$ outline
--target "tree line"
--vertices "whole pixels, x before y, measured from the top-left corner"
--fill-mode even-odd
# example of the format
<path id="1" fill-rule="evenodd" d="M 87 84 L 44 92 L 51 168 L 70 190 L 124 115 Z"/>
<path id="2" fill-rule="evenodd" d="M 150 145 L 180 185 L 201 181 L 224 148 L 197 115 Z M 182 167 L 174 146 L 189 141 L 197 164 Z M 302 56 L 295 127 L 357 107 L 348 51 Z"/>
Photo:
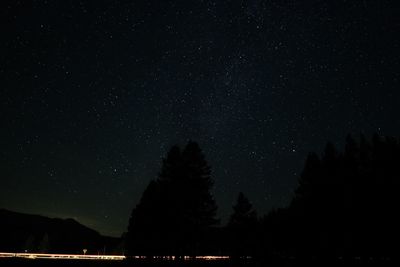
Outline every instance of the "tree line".
<path id="1" fill-rule="evenodd" d="M 256 258 L 281 257 L 285 258 L 318 257 L 396 256 L 399 249 L 398 241 L 400 237 L 399 198 L 397 194 L 400 182 L 400 142 L 398 138 L 375 135 L 369 141 L 362 135 L 357 139 L 347 135 L 344 151 L 338 151 L 333 144 L 328 142 L 322 154 L 310 153 L 307 158 L 291 203 L 287 207 L 274 210 L 263 216 L 258 216 L 251 203 L 243 193 L 239 193 L 228 223 L 222 227 L 216 217 L 217 206 L 210 191 L 213 185 L 210 168 L 198 144 L 191 141 L 182 149 L 177 146 L 172 147 L 163 161 L 158 178 L 150 182 L 132 213 L 129 222 L 128 230 L 125 237 L 127 254 L 152 256 L 161 255 L 189 256 L 202 255 L 229 255 L 233 257 L 243 257 L 250 256 Z"/>

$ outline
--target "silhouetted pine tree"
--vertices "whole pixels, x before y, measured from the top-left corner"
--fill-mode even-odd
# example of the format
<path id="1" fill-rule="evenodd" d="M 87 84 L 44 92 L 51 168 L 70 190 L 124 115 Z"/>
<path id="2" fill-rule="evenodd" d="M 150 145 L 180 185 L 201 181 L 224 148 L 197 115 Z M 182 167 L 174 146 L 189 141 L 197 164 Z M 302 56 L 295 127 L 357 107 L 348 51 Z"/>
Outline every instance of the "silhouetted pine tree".
<path id="1" fill-rule="evenodd" d="M 126 236 L 126 248 L 128 254 L 143 255 L 157 255 L 161 253 L 162 244 L 160 244 L 164 228 L 162 222 L 163 211 L 160 205 L 161 201 L 160 196 L 159 184 L 155 181 L 151 181 L 145 190 L 138 205 L 133 210 L 129 221 L 128 230 Z"/>
<path id="2" fill-rule="evenodd" d="M 251 256 L 255 254 L 255 250 L 257 246 L 257 239 L 256 235 L 258 227 L 258 223 L 257 214 L 252 205 L 241 191 L 238 196 L 236 204 L 233 207 L 233 212 L 228 223 L 228 229 L 230 240 L 231 238 L 230 247 L 231 255 L 235 257 L 246 256 Z"/>
<path id="3" fill-rule="evenodd" d="M 182 209 L 178 217 L 181 223 L 180 226 L 183 241 L 186 246 L 185 250 L 187 253 L 198 254 L 209 244 L 204 244 L 203 238 L 207 236 L 207 232 L 210 227 L 215 225 L 219 222 L 216 218 L 217 207 L 214 199 L 210 192 L 213 185 L 211 177 L 211 170 L 198 144 L 194 142 L 189 142 L 182 153 L 182 165 L 183 179 L 176 181 L 175 194 L 180 197 L 177 202 L 182 205 Z"/>
<path id="4" fill-rule="evenodd" d="M 190 141 L 182 152 L 178 146 L 172 147 L 167 156 L 163 161 L 161 171 L 157 180 L 151 182 L 145 191 L 138 205 L 133 209 L 128 228 L 127 239 L 127 250 L 129 254 L 162 255 L 192 255 L 200 253 L 204 246 L 205 238 L 210 227 L 219 222 L 215 219 L 217 207 L 210 191 L 213 184 L 210 169 L 198 144 Z"/>
<path id="5" fill-rule="evenodd" d="M 33 234 L 29 234 L 29 235 L 25 241 L 23 247 L 24 252 L 27 252 L 32 253 L 37 252 L 35 246 L 35 238 Z"/>
<path id="6" fill-rule="evenodd" d="M 399 139 L 374 135 L 371 143 L 361 134 L 359 143 L 349 135 L 346 139 L 346 143 L 344 153 L 340 153 L 328 142 L 321 159 L 315 154 L 310 154 L 306 161 L 293 201 L 285 214 L 285 218 L 292 218 L 294 222 L 289 228 L 297 228 L 298 230 L 292 237 L 288 237 L 287 244 L 295 244 L 294 251 L 302 255 L 320 256 L 324 255 L 349 256 L 380 256 L 395 255 L 400 247 L 396 241 L 400 238 L 398 209 L 400 202 L 397 192 L 400 184 L 400 148 Z"/>
<path id="7" fill-rule="evenodd" d="M 41 253 L 48 253 L 50 248 L 50 246 L 49 237 L 47 233 L 45 233 L 42 238 L 38 246 L 38 252 Z"/>
<path id="8" fill-rule="evenodd" d="M 233 211 L 234 211 L 229 220 L 228 225 L 230 227 L 241 227 L 251 225 L 257 222 L 257 214 L 252 205 L 242 192 L 241 191 L 238 195 L 237 201 L 235 205 L 233 207 Z"/>

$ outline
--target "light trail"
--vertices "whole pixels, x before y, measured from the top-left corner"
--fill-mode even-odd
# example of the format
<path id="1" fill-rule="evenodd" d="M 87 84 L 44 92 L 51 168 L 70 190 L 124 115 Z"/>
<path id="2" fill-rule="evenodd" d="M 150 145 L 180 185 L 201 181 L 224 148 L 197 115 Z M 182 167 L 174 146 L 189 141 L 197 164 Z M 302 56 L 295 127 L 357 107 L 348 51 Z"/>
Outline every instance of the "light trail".
<path id="1" fill-rule="evenodd" d="M 228 256 L 181 256 L 180 259 L 187 260 L 227 260 L 231 258 Z M 154 256 L 150 258 L 164 260 L 172 260 L 179 259 L 175 256 Z M 147 257 L 145 256 L 133 256 L 133 258 L 141 259 L 145 259 Z"/>
<path id="2" fill-rule="evenodd" d="M 70 254 L 56 254 L 34 253 L 10 253 L 0 252 L 0 258 L 15 258 L 38 259 L 59 259 L 82 260 L 122 260 L 126 259 L 126 256 L 116 255 L 92 255 Z M 231 258 L 228 256 L 183 256 L 182 259 L 185 260 L 204 260 L 208 261 L 217 260 L 228 260 Z M 167 260 L 174 260 L 178 258 L 175 256 L 154 256 L 150 259 Z M 149 257 L 143 256 L 132 256 L 129 258 L 138 259 L 146 259 Z"/>
<path id="3" fill-rule="evenodd" d="M 228 256 L 196 256 L 195 259 L 210 260 L 228 260 L 231 258 Z"/>
<path id="4" fill-rule="evenodd" d="M 33 253 L 0 253 L 0 258 L 17 258 L 38 259 L 69 259 L 90 260 L 123 260 L 127 257 L 124 256 L 110 255 L 90 255 L 68 254 L 55 254 Z"/>

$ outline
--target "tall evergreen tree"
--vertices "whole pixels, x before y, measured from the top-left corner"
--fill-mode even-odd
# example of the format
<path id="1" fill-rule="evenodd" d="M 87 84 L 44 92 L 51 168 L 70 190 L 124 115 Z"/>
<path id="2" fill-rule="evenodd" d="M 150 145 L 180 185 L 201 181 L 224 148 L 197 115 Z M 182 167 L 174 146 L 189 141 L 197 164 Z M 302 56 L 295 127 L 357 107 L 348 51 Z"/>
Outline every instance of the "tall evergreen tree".
<path id="1" fill-rule="evenodd" d="M 257 241 L 256 235 L 258 223 L 257 214 L 252 205 L 245 195 L 241 191 L 238 196 L 236 204 L 233 207 L 233 213 L 230 218 L 228 225 L 229 238 L 231 239 L 230 246 L 230 251 L 232 256 L 236 257 L 245 256 L 249 256 L 254 255 L 257 244 L 256 239 Z"/>
<path id="2" fill-rule="evenodd" d="M 158 179 L 150 182 L 137 206 L 133 209 L 128 228 L 127 239 L 127 250 L 129 254 L 164 255 L 183 255 L 200 253 L 203 242 L 209 228 L 217 223 L 216 214 L 217 206 L 210 192 L 213 182 L 211 178 L 211 170 L 198 144 L 194 142 L 189 142 L 182 152 L 178 146 L 172 147 L 162 164 Z"/>
<path id="3" fill-rule="evenodd" d="M 233 207 L 233 214 L 232 214 L 228 223 L 228 226 L 233 227 L 245 227 L 249 225 L 251 225 L 257 222 L 257 214 L 252 205 L 246 196 L 241 192 L 240 192 L 238 196 L 236 204 Z"/>
<path id="4" fill-rule="evenodd" d="M 163 233 L 164 228 L 162 224 L 160 224 L 162 216 L 163 215 L 159 213 L 163 210 L 160 206 L 160 191 L 158 182 L 152 180 L 144 191 L 139 203 L 137 205 L 133 210 L 130 217 L 126 237 L 126 249 L 128 254 L 145 255 L 155 255 L 159 254 L 161 245 L 158 240 Z"/>
<path id="5" fill-rule="evenodd" d="M 321 161 L 315 153 L 309 155 L 299 182 L 299 186 L 295 193 L 295 197 L 288 210 L 289 214 L 295 215 L 296 223 L 292 226 L 301 229 L 292 240 L 288 240 L 287 244 L 297 240 L 301 240 L 301 245 L 297 245 L 296 250 L 302 254 L 308 254 L 321 255 L 325 253 L 344 256 L 349 255 L 378 255 L 395 255 L 399 246 L 393 246 L 400 237 L 398 209 L 399 200 L 396 193 L 400 183 L 400 173 L 398 167 L 400 163 L 400 144 L 398 139 L 391 137 L 383 137 L 375 134 L 371 142 L 361 135 L 358 143 L 351 136 L 347 137 L 344 153 L 337 152 L 332 144 L 327 144 Z"/>

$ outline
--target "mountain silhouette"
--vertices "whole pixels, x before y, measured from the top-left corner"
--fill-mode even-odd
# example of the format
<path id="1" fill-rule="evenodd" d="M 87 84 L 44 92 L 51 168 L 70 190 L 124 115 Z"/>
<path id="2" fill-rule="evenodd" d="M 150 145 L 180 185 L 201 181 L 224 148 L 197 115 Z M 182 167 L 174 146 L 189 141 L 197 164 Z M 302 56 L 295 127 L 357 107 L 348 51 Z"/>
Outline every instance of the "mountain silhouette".
<path id="1" fill-rule="evenodd" d="M 27 214 L 11 211 L 4 209 L 0 209 L 0 251 L 7 252 L 55 253 L 64 253 L 83 254 L 83 249 L 87 249 L 87 254 L 105 254 L 122 253 L 122 251 L 116 251 L 116 249 L 122 241 L 118 238 L 103 236 L 96 231 L 85 226 L 73 219 L 69 219 L 49 218 L 44 216 Z"/>

